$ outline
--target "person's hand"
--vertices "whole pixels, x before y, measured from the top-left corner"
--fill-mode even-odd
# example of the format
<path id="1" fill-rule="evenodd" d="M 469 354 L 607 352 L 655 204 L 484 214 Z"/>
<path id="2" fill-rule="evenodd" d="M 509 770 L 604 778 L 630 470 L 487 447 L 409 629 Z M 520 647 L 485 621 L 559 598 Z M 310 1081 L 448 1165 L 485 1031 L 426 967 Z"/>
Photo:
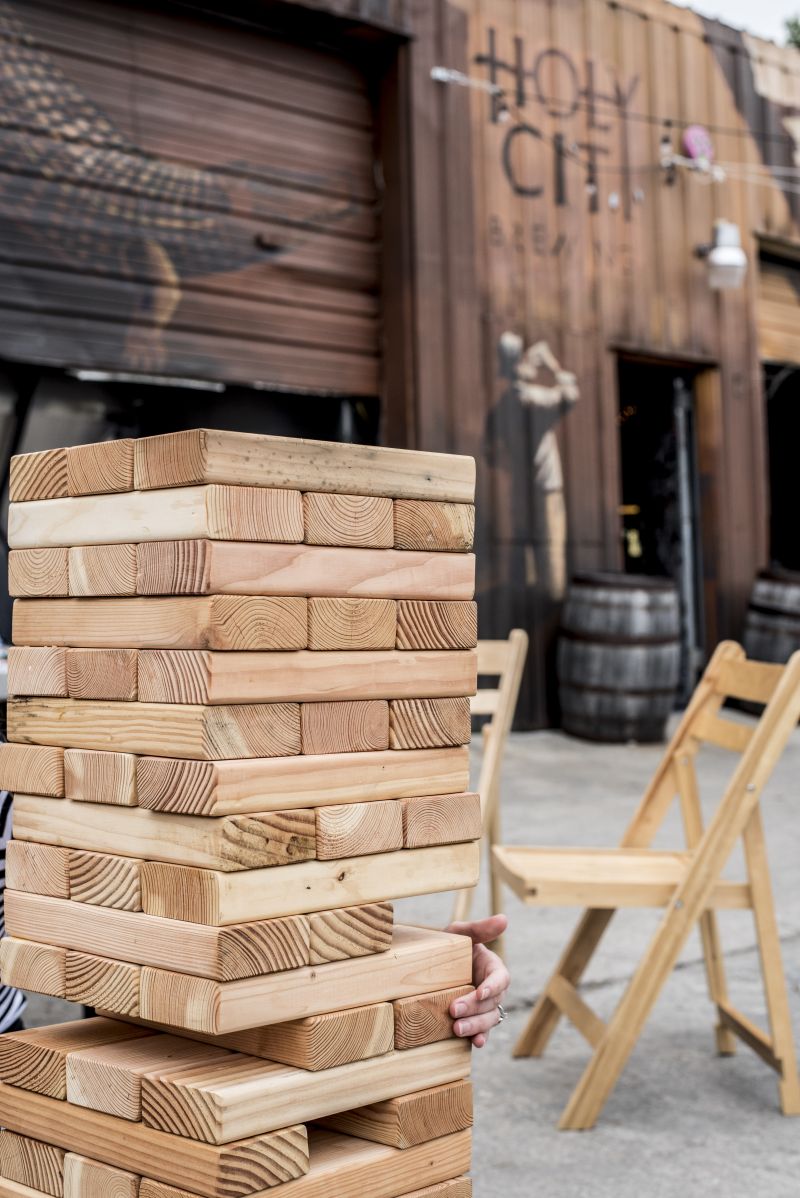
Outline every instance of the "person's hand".
<path id="1" fill-rule="evenodd" d="M 473 992 L 455 1000 L 449 1009 L 454 1021 L 454 1035 L 469 1038 L 477 1049 L 486 1045 L 490 1030 L 500 1022 L 501 1015 L 498 1009 L 504 998 L 510 984 L 510 975 L 499 956 L 486 947 L 504 933 L 507 926 L 506 915 L 498 915 L 479 921 L 454 923 L 444 930 L 448 932 L 468 936 L 473 942 Z"/>

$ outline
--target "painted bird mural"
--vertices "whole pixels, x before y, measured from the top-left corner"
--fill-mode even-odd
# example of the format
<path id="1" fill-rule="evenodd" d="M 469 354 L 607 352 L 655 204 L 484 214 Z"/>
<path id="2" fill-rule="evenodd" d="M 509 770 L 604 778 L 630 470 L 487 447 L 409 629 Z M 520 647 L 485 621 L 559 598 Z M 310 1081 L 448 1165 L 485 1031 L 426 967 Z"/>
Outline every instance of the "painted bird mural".
<path id="1" fill-rule="evenodd" d="M 22 9 L 0 0 L 0 259 L 23 267 L 55 264 L 89 276 L 121 278 L 133 284 L 123 359 L 127 368 L 150 371 L 165 366 L 164 333 L 180 300 L 182 280 L 230 271 L 292 253 L 292 244 L 254 238 L 252 223 L 230 218 L 254 216 L 269 220 L 268 188 L 254 186 L 245 164 L 232 164 L 223 170 L 195 169 L 151 156 L 123 134 L 40 46 L 21 20 Z M 348 202 L 314 216 L 316 226 L 341 219 L 351 208 Z M 37 300 L 45 308 L 49 297 L 40 293 Z"/>

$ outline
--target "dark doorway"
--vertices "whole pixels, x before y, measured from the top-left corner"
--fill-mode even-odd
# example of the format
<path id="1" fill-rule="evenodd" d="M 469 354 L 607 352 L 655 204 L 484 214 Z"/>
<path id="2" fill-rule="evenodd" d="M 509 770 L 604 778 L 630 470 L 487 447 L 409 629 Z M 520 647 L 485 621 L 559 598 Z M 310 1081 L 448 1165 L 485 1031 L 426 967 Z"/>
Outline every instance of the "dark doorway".
<path id="1" fill-rule="evenodd" d="M 695 436 L 695 370 L 620 358 L 618 369 L 621 473 L 621 531 L 625 572 L 672 578 L 680 591 L 682 611 L 682 649 L 681 698 L 690 695 L 704 656 L 704 642 L 701 585 L 700 527 Z"/>
<path id="2" fill-rule="evenodd" d="M 768 432 L 770 504 L 770 554 L 771 564 L 793 572 L 800 572 L 800 539 L 797 516 L 800 505 L 800 476 L 798 472 L 797 448 L 800 443 L 800 366 L 768 363 L 765 367 L 765 389 Z"/>

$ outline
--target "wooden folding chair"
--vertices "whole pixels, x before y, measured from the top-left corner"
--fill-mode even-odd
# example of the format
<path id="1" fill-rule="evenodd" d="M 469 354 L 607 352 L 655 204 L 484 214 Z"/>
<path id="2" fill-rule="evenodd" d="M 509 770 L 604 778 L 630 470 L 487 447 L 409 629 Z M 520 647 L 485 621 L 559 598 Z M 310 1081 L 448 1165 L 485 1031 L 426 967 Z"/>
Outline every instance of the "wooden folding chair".
<path id="1" fill-rule="evenodd" d="M 493 851 L 496 874 L 528 905 L 588 906 L 515 1047 L 514 1056 L 541 1056 L 561 1016 L 565 1014 L 590 1043 L 595 1053 L 565 1108 L 559 1125 L 563 1130 L 592 1128 L 615 1085 L 693 926 L 699 922 L 710 996 L 717 1010 L 716 1044 L 721 1054 L 733 1054 L 738 1037 L 777 1072 L 783 1114 L 800 1114 L 800 1085 L 760 810 L 760 795 L 800 717 L 800 652 L 783 667 L 746 660 L 742 647 L 728 641 L 718 647 L 617 850 L 561 850 L 498 846 Z M 610 1021 L 604 1024 L 578 994 L 577 986 L 617 907 L 666 907 L 663 918 Z M 753 909 L 770 1030 L 768 1035 L 730 1004 L 714 907 Z M 741 755 L 718 807 L 704 831 L 694 759 L 706 741 Z M 679 799 L 688 852 L 666 853 L 648 849 L 675 796 Z M 727 696 L 767 704 L 756 727 L 732 722 L 718 714 Z M 743 838 L 747 875 L 745 884 L 723 880 L 720 875 L 739 837 Z"/>
<path id="2" fill-rule="evenodd" d="M 500 779 L 507 738 L 512 725 L 527 654 L 529 637 L 523 629 L 512 629 L 507 640 L 480 640 L 477 648 L 479 677 L 498 677 L 498 686 L 492 689 L 480 689 L 471 702 L 472 715 L 491 715 L 491 720 L 483 727 L 484 751 L 478 786 L 481 803 L 483 833 L 490 846 L 498 841 L 500 836 Z M 471 887 L 457 893 L 452 917 L 454 921 L 468 919 L 475 891 Z M 497 914 L 502 908 L 502 892 L 490 851 L 489 860 L 491 914 Z M 494 947 L 500 951 L 503 945 L 498 941 Z"/>

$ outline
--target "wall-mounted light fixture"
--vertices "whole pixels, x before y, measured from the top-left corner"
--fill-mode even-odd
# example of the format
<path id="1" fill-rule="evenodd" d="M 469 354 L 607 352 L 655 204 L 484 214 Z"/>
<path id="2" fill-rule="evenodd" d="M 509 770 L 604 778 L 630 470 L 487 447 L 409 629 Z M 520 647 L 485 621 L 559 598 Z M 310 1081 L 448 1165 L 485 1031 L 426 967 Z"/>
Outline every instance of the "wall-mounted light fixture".
<path id="1" fill-rule="evenodd" d="M 695 256 L 706 260 L 708 269 L 708 285 L 713 290 L 730 290 L 739 288 L 743 283 L 747 274 L 748 258 L 742 247 L 739 227 L 732 222 L 720 219 L 714 222 L 712 242 L 696 247 Z"/>
<path id="2" fill-rule="evenodd" d="M 498 84 L 469 76 L 458 70 L 441 66 L 434 66 L 431 70 L 431 79 L 439 83 L 461 86 L 484 92 L 492 96 L 495 102 L 494 107 L 495 116 L 498 121 L 505 123 L 511 119 L 511 113 L 505 98 L 504 89 Z"/>

